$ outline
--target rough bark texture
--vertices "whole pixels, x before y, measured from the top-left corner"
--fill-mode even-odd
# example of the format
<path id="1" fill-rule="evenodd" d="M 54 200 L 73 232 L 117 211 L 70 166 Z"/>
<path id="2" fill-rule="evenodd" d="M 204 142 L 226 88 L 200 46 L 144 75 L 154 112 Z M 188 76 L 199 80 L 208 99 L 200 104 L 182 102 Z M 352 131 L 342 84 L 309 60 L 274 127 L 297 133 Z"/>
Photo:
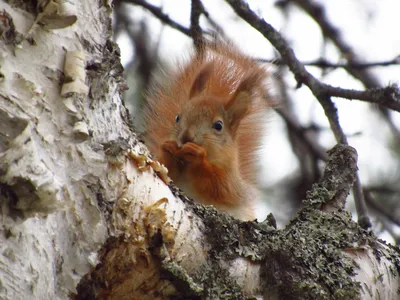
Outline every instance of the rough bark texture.
<path id="1" fill-rule="evenodd" d="M 397 299 L 399 256 L 398 250 L 379 241 L 370 233 L 359 228 L 341 208 L 354 179 L 357 155 L 351 147 L 339 146 L 333 150 L 323 180 L 310 191 L 304 208 L 286 228 L 278 230 L 266 223 L 240 222 L 213 209 L 195 205 L 174 188 L 170 188 L 159 179 L 154 169 L 163 177 L 165 173 L 149 157 L 147 150 L 138 142 L 129 127 L 128 114 L 122 102 L 120 93 L 124 86 L 118 48 L 111 40 L 111 10 L 106 1 L 49 2 L 40 8 L 40 19 L 32 0 L 0 2 L 0 278 L 0 298 L 9 299 L 127 299 L 206 298 L 244 299 L 256 295 L 279 299 L 377 299 Z M 55 10 L 46 5 L 59 3 Z M 40 21 L 29 30 L 35 19 Z"/>
<path id="2" fill-rule="evenodd" d="M 104 144 L 111 140 L 132 135 L 127 126 L 127 112 L 122 104 L 120 94 L 122 75 L 117 46 L 111 41 L 111 8 L 102 1 L 72 1 L 57 12 L 78 16 L 75 25 L 54 30 L 38 24 L 27 34 L 37 15 L 34 1 L 1 1 L 0 6 L 0 71 L 2 79 L 0 85 L 0 169 L 1 194 L 0 235 L 0 299 L 67 299 L 83 276 L 97 263 L 97 251 L 108 236 L 108 210 L 118 194 L 107 177 L 107 161 L 104 151 Z M 76 70 L 73 78 L 66 78 L 64 68 L 66 54 L 73 51 L 83 53 L 85 69 Z M 76 81 L 81 73 L 86 74 L 86 85 L 91 88 L 88 95 L 72 91 L 67 98 L 61 97 L 60 93 L 65 84 Z M 63 17 L 53 13 L 55 20 Z"/>

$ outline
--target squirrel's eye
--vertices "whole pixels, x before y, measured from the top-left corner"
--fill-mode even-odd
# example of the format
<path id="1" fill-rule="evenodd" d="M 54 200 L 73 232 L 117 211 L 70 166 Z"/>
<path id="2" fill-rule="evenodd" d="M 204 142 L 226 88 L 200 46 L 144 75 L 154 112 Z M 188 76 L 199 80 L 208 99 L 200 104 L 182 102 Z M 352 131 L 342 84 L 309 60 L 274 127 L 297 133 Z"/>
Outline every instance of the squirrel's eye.
<path id="1" fill-rule="evenodd" d="M 176 123 L 179 123 L 180 117 L 179 115 L 176 115 L 175 120 Z"/>
<path id="2" fill-rule="evenodd" d="M 212 128 L 218 131 L 221 131 L 223 128 L 223 122 L 221 121 L 217 121 L 213 124 Z"/>

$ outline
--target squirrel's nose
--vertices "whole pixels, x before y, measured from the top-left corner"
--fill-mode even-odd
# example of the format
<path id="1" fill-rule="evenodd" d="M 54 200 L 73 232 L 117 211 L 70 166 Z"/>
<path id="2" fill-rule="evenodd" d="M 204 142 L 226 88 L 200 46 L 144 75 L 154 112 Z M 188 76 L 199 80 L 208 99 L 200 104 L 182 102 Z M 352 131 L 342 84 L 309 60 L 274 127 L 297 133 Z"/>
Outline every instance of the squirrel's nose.
<path id="1" fill-rule="evenodd" d="M 193 142 L 194 138 L 194 136 L 190 131 L 186 130 L 179 135 L 177 143 L 179 147 L 182 147 L 182 145 L 188 142 Z"/>

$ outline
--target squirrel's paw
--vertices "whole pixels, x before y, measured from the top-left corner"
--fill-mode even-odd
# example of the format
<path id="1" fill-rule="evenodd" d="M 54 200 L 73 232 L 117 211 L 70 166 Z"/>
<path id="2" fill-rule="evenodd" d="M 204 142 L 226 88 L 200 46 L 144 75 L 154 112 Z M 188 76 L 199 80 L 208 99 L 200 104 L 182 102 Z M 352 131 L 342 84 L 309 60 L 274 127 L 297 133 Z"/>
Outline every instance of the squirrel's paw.
<path id="1" fill-rule="evenodd" d="M 174 141 L 165 141 L 161 146 L 161 150 L 162 148 L 163 152 L 167 152 L 169 154 L 173 156 L 177 155 L 176 154 L 179 150 L 179 148 L 176 142 Z"/>
<path id="2" fill-rule="evenodd" d="M 186 162 L 191 163 L 201 163 L 204 159 L 206 155 L 205 149 L 202 147 L 196 144 L 189 142 L 184 144 L 177 154 L 180 158 Z"/>

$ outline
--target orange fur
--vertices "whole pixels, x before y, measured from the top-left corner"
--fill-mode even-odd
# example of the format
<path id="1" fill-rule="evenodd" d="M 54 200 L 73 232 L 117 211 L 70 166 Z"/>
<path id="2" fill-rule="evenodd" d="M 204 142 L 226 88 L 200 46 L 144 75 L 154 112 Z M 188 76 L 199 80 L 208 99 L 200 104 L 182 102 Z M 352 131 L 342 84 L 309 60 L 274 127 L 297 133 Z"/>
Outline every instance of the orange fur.
<path id="1" fill-rule="evenodd" d="M 257 153 L 260 146 L 263 128 L 264 109 L 269 106 L 265 81 L 268 76 L 267 71 L 230 44 L 215 43 L 206 45 L 201 53 L 193 56 L 187 65 L 181 66 L 175 74 L 170 75 L 170 83 L 149 94 L 148 105 L 144 110 L 145 120 L 145 141 L 150 150 L 168 169 L 171 177 L 188 195 L 205 204 L 211 204 L 242 219 L 254 218 L 250 212 L 253 185 L 255 181 L 258 162 Z M 221 133 L 211 128 L 216 120 L 222 120 L 223 128 Z M 175 117 L 181 114 L 182 120 L 177 123 Z M 239 207 L 244 208 L 241 214 Z"/>

